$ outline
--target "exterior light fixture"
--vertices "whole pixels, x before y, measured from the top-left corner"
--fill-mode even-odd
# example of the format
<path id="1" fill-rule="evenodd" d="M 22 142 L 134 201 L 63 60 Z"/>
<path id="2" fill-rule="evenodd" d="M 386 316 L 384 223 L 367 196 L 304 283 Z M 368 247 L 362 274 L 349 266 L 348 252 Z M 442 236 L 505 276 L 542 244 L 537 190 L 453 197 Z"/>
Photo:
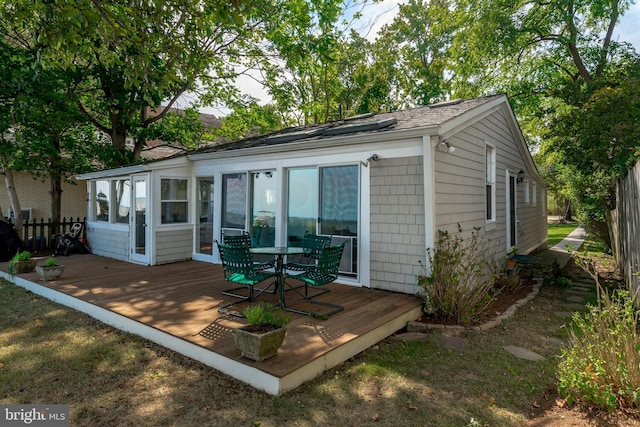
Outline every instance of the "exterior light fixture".
<path id="1" fill-rule="evenodd" d="M 368 167 L 370 162 L 373 161 L 378 161 L 379 159 L 379 155 L 377 154 L 373 154 L 365 160 L 367 161 L 365 162 L 361 162 L 361 163 L 364 167 Z"/>
<path id="2" fill-rule="evenodd" d="M 521 169 L 518 173 L 516 182 L 519 184 L 523 182 L 524 180 L 525 174 L 523 170 Z"/>
<path id="3" fill-rule="evenodd" d="M 445 139 L 441 139 L 437 146 L 438 150 L 445 151 L 450 154 L 454 152 L 455 148 L 449 141 Z"/>

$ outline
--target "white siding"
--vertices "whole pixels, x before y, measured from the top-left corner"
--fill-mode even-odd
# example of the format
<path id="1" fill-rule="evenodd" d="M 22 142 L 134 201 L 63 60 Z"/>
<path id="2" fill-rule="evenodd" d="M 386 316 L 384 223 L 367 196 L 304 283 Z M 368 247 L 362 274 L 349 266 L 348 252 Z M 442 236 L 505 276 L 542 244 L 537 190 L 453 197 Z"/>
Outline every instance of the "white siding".
<path id="1" fill-rule="evenodd" d="M 129 261 L 129 235 L 128 231 L 123 231 L 87 226 L 87 236 L 88 244 L 93 254 L 124 261 Z"/>
<path id="2" fill-rule="evenodd" d="M 383 159 L 371 165 L 371 215 L 370 219 L 371 233 L 371 287 L 385 290 L 416 294 L 416 276 L 422 273 L 419 261 L 425 262 L 424 196 L 422 170 L 424 165 L 421 156 L 390 159 Z"/>
<path id="3" fill-rule="evenodd" d="M 163 264 L 191 259 L 193 250 L 193 230 L 190 228 L 188 229 L 165 231 L 158 231 L 156 234 L 156 264 Z"/>

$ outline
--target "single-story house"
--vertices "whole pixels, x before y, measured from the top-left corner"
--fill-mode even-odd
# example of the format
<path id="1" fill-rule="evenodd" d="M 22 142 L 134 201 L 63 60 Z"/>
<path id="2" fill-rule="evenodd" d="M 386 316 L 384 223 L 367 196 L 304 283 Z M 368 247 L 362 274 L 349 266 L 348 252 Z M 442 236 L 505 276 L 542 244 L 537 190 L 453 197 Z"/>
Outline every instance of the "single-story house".
<path id="1" fill-rule="evenodd" d="M 151 266 L 191 259 L 219 264 L 220 260 L 214 243 L 226 234 L 249 233 L 255 246 L 282 246 L 299 244 L 306 232 L 332 236 L 334 242 L 346 242 L 340 269 L 340 283 L 412 294 L 416 293 L 416 276 L 423 273 L 421 263 L 426 262 L 426 249 L 434 247 L 438 230 L 479 229 L 489 244 L 488 254 L 500 261 L 515 244 L 520 254 L 529 254 L 547 245 L 546 185 L 538 173 L 506 95 L 494 95 L 466 100 L 455 100 L 394 112 L 361 115 L 336 122 L 292 128 L 265 135 L 213 146 L 150 163 L 84 174 L 76 178 L 87 181 L 88 201 L 88 239 L 94 254 Z"/>

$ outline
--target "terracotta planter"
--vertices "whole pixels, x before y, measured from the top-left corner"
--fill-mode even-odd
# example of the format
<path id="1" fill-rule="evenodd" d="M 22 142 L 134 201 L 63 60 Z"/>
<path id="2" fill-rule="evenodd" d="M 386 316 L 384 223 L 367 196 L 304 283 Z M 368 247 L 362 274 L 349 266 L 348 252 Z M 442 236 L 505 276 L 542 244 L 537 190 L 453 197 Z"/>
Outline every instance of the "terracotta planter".
<path id="1" fill-rule="evenodd" d="M 262 334 L 258 334 L 245 330 L 246 326 L 245 327 L 234 329 L 233 331 L 235 343 L 242 353 L 242 356 L 257 361 L 262 361 L 270 357 L 277 355 L 278 350 L 284 339 L 286 332 L 286 327 L 279 328 Z"/>
<path id="2" fill-rule="evenodd" d="M 36 266 L 37 260 L 35 259 L 27 259 L 29 260 L 25 260 L 13 262 L 13 268 L 15 273 L 28 273 L 33 271 Z"/>
<path id="3" fill-rule="evenodd" d="M 36 266 L 35 268 L 41 280 L 47 281 L 51 281 L 59 279 L 64 271 L 64 266 L 60 265 L 55 266 Z"/>
<path id="4" fill-rule="evenodd" d="M 513 270 L 516 266 L 516 260 L 510 258 L 506 260 L 506 268 L 510 270 Z"/>

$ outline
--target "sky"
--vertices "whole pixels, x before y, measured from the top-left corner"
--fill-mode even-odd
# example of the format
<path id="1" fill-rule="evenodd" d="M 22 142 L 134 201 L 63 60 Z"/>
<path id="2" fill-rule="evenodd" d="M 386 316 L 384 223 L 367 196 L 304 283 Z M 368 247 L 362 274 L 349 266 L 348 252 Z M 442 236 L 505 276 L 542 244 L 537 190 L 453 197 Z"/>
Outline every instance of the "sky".
<path id="1" fill-rule="evenodd" d="M 378 3 L 366 6 L 363 11 L 363 17 L 355 29 L 361 34 L 371 40 L 373 40 L 378 32 L 385 24 L 390 23 L 398 12 L 398 5 L 405 2 L 401 0 L 384 0 Z M 614 40 L 629 42 L 634 46 L 637 52 L 640 52 L 640 0 L 636 1 L 621 19 L 614 32 Z M 254 80 L 248 77 L 241 77 L 237 83 L 241 88 L 244 93 L 249 94 L 259 99 L 261 104 L 267 103 L 271 100 L 269 96 L 262 86 Z M 226 115 L 229 111 L 221 109 L 209 107 L 200 110 L 202 112 L 222 116 Z M 183 102 L 189 102 L 189 96 L 180 102 L 179 108 L 184 108 Z"/>

